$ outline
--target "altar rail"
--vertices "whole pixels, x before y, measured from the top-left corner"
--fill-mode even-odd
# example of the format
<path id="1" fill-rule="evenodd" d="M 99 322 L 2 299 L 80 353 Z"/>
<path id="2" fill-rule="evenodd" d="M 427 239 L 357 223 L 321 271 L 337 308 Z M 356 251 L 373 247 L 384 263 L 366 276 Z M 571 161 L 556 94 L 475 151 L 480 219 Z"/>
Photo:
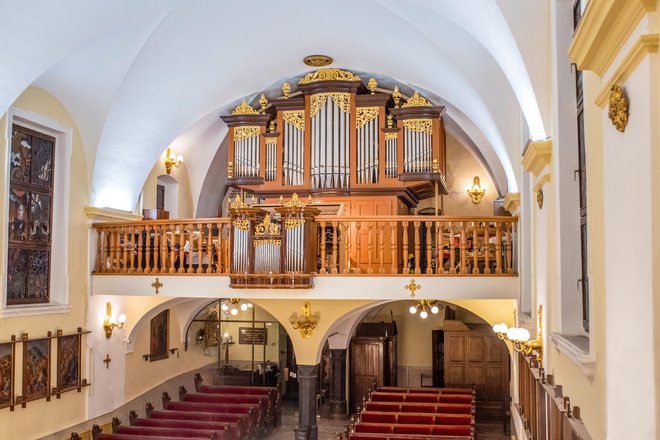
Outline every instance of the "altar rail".
<path id="1" fill-rule="evenodd" d="M 305 240 L 304 252 L 311 252 L 305 258 L 304 270 L 292 270 L 286 262 L 288 247 L 295 244 L 290 238 L 281 241 L 281 262 L 279 271 L 260 272 L 254 268 L 261 267 L 255 260 L 262 254 L 251 251 L 248 258 L 253 262 L 237 271 L 234 256 L 241 252 L 230 244 L 239 237 L 238 225 L 244 230 L 252 223 L 240 223 L 234 218 L 221 218 L 98 223 L 94 225 L 97 235 L 95 274 L 148 274 L 159 273 L 175 275 L 230 275 L 242 281 L 233 284 L 261 286 L 270 284 L 286 287 L 290 284 L 311 284 L 312 276 L 353 275 L 373 275 L 481 276 L 516 275 L 517 217 L 395 216 L 344 217 L 316 215 L 308 222 L 312 236 Z M 253 246 L 249 240 L 240 245 L 250 250 Z M 272 222 L 282 221 L 274 214 Z"/>

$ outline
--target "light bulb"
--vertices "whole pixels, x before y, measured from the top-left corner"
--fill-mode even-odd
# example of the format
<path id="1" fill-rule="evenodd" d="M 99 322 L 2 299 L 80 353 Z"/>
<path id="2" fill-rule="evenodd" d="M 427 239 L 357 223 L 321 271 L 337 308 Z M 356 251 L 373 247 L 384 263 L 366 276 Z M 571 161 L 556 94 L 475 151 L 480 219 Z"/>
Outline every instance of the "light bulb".
<path id="1" fill-rule="evenodd" d="M 121 324 L 125 323 L 127 318 L 125 314 L 120 314 L 118 318 L 118 323 Z"/>
<path id="2" fill-rule="evenodd" d="M 253 304 L 248 302 L 247 305 L 248 308 L 252 308 L 253 306 Z"/>
<path id="3" fill-rule="evenodd" d="M 221 306 L 222 311 L 226 311 L 225 312 L 229 309 L 227 305 L 228 304 L 224 304 L 224 302 Z"/>
<path id="4" fill-rule="evenodd" d="M 439 312 L 439 308 L 438 307 L 434 305 L 431 309 L 431 311 L 433 314 L 437 314 Z"/>
<path id="5" fill-rule="evenodd" d="M 522 342 L 524 342 L 529 341 L 530 337 L 530 334 L 528 330 L 524 328 L 520 328 L 522 329 L 519 329 L 518 339 Z"/>
<path id="6" fill-rule="evenodd" d="M 425 311 L 427 310 L 422 310 L 420 314 L 420 316 L 422 319 L 426 319 L 428 315 L 429 314 Z"/>
<path id="7" fill-rule="evenodd" d="M 508 329 L 508 326 L 504 323 L 500 323 L 498 333 L 507 333 Z"/>
<path id="8" fill-rule="evenodd" d="M 242 311 L 246 311 L 248 309 L 248 305 L 244 303 L 240 305 L 240 307 Z"/>
<path id="9" fill-rule="evenodd" d="M 230 313 L 234 316 L 238 314 L 238 309 L 234 307 L 235 308 L 232 308 Z"/>
<path id="10" fill-rule="evenodd" d="M 113 315 L 111 315 L 108 320 L 109 323 L 111 324 L 115 324 L 116 322 L 116 317 Z"/>
<path id="11" fill-rule="evenodd" d="M 414 306 L 412 306 L 409 308 L 409 312 L 412 314 L 416 314 L 417 310 L 418 309 Z"/>
<path id="12" fill-rule="evenodd" d="M 517 339 L 517 331 L 518 329 L 514 327 L 510 328 L 509 328 L 506 333 L 508 339 L 509 339 L 512 341 L 516 341 Z"/>
<path id="13" fill-rule="evenodd" d="M 494 324 L 492 327 L 492 329 L 495 333 L 499 333 L 500 324 Z"/>

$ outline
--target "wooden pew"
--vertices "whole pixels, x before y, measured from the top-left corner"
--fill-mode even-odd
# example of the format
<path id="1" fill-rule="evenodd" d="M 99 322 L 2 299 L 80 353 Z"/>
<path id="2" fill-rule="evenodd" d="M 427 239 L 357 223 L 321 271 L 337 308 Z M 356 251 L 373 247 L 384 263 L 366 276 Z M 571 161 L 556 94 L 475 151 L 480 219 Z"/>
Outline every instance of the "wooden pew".
<path id="1" fill-rule="evenodd" d="M 191 437 L 180 437 L 170 436 L 166 437 L 147 435 L 148 436 L 140 435 L 117 434 L 109 433 L 104 434 L 98 425 L 93 425 L 92 432 L 92 436 L 93 440 L 191 440 Z M 205 440 L 220 440 L 220 437 L 217 435 L 210 437 L 201 437 Z"/>
<path id="2" fill-rule="evenodd" d="M 194 421 L 206 422 L 227 423 L 238 425 L 239 432 L 241 438 L 247 438 L 250 432 L 251 415 L 247 413 L 243 414 L 221 413 L 195 412 L 161 410 L 153 410 L 148 418 L 142 420 L 171 420 Z M 137 414 L 132 410 L 129 416 L 132 426 L 137 418 Z"/>
<path id="3" fill-rule="evenodd" d="M 137 418 L 132 421 L 131 426 L 165 428 L 179 429 L 181 428 L 199 430 L 221 431 L 225 431 L 225 433 L 230 433 L 233 440 L 245 440 L 248 431 L 242 432 L 238 424 L 232 425 L 230 423 L 187 420 L 167 419 L 143 418 Z"/>
<path id="4" fill-rule="evenodd" d="M 376 391 L 380 392 L 393 393 L 420 394 L 464 394 L 471 395 L 475 394 L 475 390 L 472 388 L 434 388 L 430 387 L 414 388 L 407 388 L 388 386 L 379 387 Z"/>
<path id="5" fill-rule="evenodd" d="M 476 422 L 471 414 L 454 414 L 432 413 L 414 413 L 406 412 L 402 413 L 394 412 L 380 412 L 367 410 L 360 413 L 359 418 L 359 422 L 376 423 L 401 424 L 415 424 L 438 425 L 472 425 Z"/>
<path id="6" fill-rule="evenodd" d="M 268 433 L 273 429 L 273 416 L 272 409 L 269 404 L 269 398 L 265 395 L 244 395 L 222 394 L 196 393 L 182 393 L 180 396 L 182 402 L 220 404 L 245 404 L 256 405 L 259 409 L 259 423 L 263 422 L 263 426 Z"/>
<path id="7" fill-rule="evenodd" d="M 474 427 L 469 425 L 439 425 L 409 424 L 403 425 L 399 424 L 375 423 L 358 422 L 354 426 L 353 430 L 357 433 L 391 434 L 418 435 L 423 435 L 427 436 L 434 435 L 463 436 L 472 438 L 474 435 Z"/>
<path id="8" fill-rule="evenodd" d="M 377 391 L 371 394 L 370 399 L 373 402 L 385 402 L 420 403 L 463 403 L 470 404 L 475 401 L 475 397 L 470 394 L 433 394 L 411 393 L 389 393 Z"/>
<path id="9" fill-rule="evenodd" d="M 471 440 L 471 437 L 467 436 L 444 436 L 422 435 L 413 435 L 391 434 L 381 434 L 359 433 L 350 433 L 346 440 Z"/>
<path id="10" fill-rule="evenodd" d="M 164 410 L 205 413 L 228 414 L 250 414 L 250 429 L 251 437 L 258 438 L 261 433 L 266 432 L 264 424 L 263 418 L 260 414 L 260 405 L 256 404 L 236 404 L 214 403 L 184 402 L 178 402 L 168 401 L 166 404 L 164 401 Z"/>
<path id="11" fill-rule="evenodd" d="M 242 395 L 240 394 L 251 395 L 268 396 L 272 415 L 273 413 L 273 426 L 276 427 L 281 425 L 281 401 L 278 388 L 274 387 L 239 386 L 217 386 L 201 385 L 201 379 L 200 382 L 196 382 L 196 389 L 198 393 L 221 394 L 225 394 Z"/>
<path id="12" fill-rule="evenodd" d="M 372 401 L 367 403 L 366 408 L 369 411 L 391 412 L 404 413 L 426 413 L 459 414 L 474 414 L 475 410 L 474 405 L 464 403 L 454 404 L 448 403 L 444 404 L 424 403 L 412 403 L 390 402 L 376 402 Z"/>
<path id="13" fill-rule="evenodd" d="M 151 436 L 164 437 L 175 437 L 193 439 L 210 439 L 215 436 L 216 436 L 218 440 L 233 440 L 229 431 L 206 430 L 200 429 L 178 428 L 149 427 L 147 426 L 119 426 L 115 435 L 119 435 L 142 436 L 147 437 Z"/>

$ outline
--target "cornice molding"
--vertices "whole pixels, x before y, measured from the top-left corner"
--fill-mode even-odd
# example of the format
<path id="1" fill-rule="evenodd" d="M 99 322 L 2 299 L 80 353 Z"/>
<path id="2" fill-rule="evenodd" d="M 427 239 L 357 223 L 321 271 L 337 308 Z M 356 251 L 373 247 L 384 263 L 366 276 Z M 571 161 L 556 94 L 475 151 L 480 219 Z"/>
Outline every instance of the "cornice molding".
<path id="1" fill-rule="evenodd" d="M 522 159 L 522 164 L 525 169 L 536 176 L 538 176 L 546 165 L 550 165 L 552 157 L 552 141 L 549 139 L 542 141 L 530 141 L 524 151 Z"/>
<path id="2" fill-rule="evenodd" d="M 88 206 L 83 209 L 89 220 L 104 221 L 139 221 L 143 219 L 143 216 L 135 213 L 108 208 L 101 208 Z"/>
<path id="3" fill-rule="evenodd" d="M 648 13 L 654 12 L 657 8 L 657 0 L 604 0 L 600 1 L 590 1 L 586 9 L 569 50 L 569 56 L 577 65 L 579 70 L 591 70 L 601 77 L 604 75 L 623 46 L 644 16 Z"/>
<path id="4" fill-rule="evenodd" d="M 539 177 L 533 187 L 533 192 L 535 193 L 540 189 L 547 183 L 551 181 L 551 174 L 549 173 L 545 173 L 540 177 Z"/>
<path id="5" fill-rule="evenodd" d="M 506 211 L 515 216 L 519 215 L 520 211 L 520 193 L 516 192 L 510 192 L 506 194 L 504 199 L 503 206 Z"/>
<path id="6" fill-rule="evenodd" d="M 660 40 L 659 33 L 647 34 L 641 35 L 621 61 L 606 84 L 598 94 L 595 103 L 602 108 L 607 105 L 611 90 L 612 85 L 623 85 L 626 81 L 648 54 L 657 53 Z"/>
<path id="7" fill-rule="evenodd" d="M 579 366 L 586 377 L 591 378 L 595 377 L 597 363 L 595 354 L 591 352 L 584 352 L 570 341 L 558 333 L 551 333 L 551 339 L 556 349 L 565 354 L 565 355 Z"/>

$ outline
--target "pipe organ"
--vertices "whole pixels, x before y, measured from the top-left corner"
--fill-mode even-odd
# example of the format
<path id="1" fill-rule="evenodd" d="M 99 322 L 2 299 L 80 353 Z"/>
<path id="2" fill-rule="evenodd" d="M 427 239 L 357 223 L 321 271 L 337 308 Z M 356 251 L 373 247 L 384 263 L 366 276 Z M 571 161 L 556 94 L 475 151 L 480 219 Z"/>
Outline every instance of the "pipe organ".
<path id="1" fill-rule="evenodd" d="M 229 126 L 228 185 L 249 189 L 262 198 L 294 193 L 319 195 L 329 192 L 337 195 L 372 194 L 389 194 L 398 196 L 425 183 L 432 187 L 433 181 L 442 193 L 447 190 L 444 182 L 445 164 L 445 132 L 442 118 L 444 107 L 433 105 L 416 92 L 406 102 L 397 88 L 391 92 L 378 88 L 374 78 L 364 85 L 362 79 L 350 72 L 334 68 L 326 68 L 309 73 L 298 82 L 298 90 L 292 90 L 289 83 L 283 84 L 283 96 L 268 102 L 262 97 L 259 111 L 243 101 L 230 115 L 220 116 Z"/>

